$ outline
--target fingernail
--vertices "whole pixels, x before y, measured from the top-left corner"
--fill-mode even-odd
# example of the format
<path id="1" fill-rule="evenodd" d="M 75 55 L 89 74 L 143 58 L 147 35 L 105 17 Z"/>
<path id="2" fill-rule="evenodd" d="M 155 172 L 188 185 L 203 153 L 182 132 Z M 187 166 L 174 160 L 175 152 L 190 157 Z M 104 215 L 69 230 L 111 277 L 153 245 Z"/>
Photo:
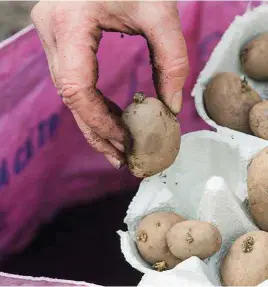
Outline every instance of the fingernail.
<path id="1" fill-rule="evenodd" d="M 110 155 L 106 154 L 106 157 L 111 164 L 117 169 L 119 169 L 123 166 L 122 165 L 121 161 L 120 161 L 116 158 Z"/>
<path id="2" fill-rule="evenodd" d="M 178 91 L 180 92 L 175 92 L 172 97 L 171 108 L 172 112 L 176 114 L 178 114 L 180 111 L 182 107 L 182 91 Z"/>
<path id="3" fill-rule="evenodd" d="M 112 140 L 109 141 L 120 151 L 123 152 L 125 151 L 125 149 L 124 145 L 116 141 Z"/>

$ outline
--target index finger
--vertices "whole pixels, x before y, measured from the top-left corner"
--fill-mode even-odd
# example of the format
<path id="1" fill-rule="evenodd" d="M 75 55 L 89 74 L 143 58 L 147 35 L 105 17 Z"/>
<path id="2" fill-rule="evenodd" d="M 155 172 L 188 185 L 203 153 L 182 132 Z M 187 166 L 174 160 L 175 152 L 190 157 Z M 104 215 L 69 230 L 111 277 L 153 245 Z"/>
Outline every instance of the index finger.
<path id="1" fill-rule="evenodd" d="M 76 112 L 80 117 L 93 131 L 104 139 L 113 140 L 126 145 L 129 137 L 128 133 L 121 124 L 120 119 L 110 113 L 103 96 L 96 88 L 98 76 L 98 66 L 96 54 L 101 36 L 101 31 L 97 24 L 92 21 L 92 17 L 89 17 L 80 13 L 80 17 L 76 17 L 77 13 L 69 13 L 64 10 L 56 13 L 56 22 L 54 18 L 54 33 L 57 45 L 58 63 L 58 74 L 56 78 L 57 85 L 63 98 L 64 103 L 72 110 Z"/>

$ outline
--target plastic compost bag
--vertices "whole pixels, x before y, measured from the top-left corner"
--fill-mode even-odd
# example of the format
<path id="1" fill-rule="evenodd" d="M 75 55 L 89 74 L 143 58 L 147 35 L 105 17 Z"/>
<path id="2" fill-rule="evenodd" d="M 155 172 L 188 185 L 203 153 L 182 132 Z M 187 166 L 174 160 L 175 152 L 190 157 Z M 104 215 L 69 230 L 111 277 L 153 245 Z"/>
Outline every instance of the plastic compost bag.
<path id="1" fill-rule="evenodd" d="M 24 276 L 16 275 L 0 272 L 0 282 L 1 286 L 69 286 L 73 287 L 77 286 L 82 287 L 101 287 L 100 285 L 90 284 L 85 282 L 77 281 L 65 280 L 53 279 L 42 277 L 35 278 L 28 276 Z"/>
<path id="2" fill-rule="evenodd" d="M 45 56 L 38 37 L 33 27 L 29 27 L 16 35 L 0 44 L 0 221 L 0 259 L 5 255 L 23 249 L 31 240 L 40 224 L 49 220 L 59 208 L 76 203 L 95 199 L 105 194 L 138 187 L 139 180 L 130 175 L 126 168 L 117 172 L 102 156 L 89 147 L 75 123 L 71 114 L 61 102 L 51 81 Z M 187 43 L 191 70 L 183 92 L 184 96 L 184 105 L 179 117 L 181 124 L 182 133 L 210 128 L 197 114 L 190 93 L 199 72 L 203 67 L 213 48 L 236 15 L 243 14 L 248 4 L 247 2 L 182 2 L 179 5 L 182 29 Z M 122 39 L 119 33 L 105 33 L 98 52 L 100 77 L 98 87 L 104 94 L 123 108 L 130 104 L 135 91 L 142 91 L 151 96 L 155 95 L 151 74 L 151 70 L 146 42 L 143 38 L 126 36 Z"/>

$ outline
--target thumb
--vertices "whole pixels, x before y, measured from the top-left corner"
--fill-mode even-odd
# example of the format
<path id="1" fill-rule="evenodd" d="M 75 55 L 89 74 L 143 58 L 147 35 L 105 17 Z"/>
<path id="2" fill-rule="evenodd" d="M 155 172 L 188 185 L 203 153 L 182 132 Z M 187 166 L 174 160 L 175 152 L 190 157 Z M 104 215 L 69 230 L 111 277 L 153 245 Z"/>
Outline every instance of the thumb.
<path id="1" fill-rule="evenodd" d="M 144 34 L 148 43 L 153 71 L 153 77 L 154 83 L 158 96 L 169 108 L 175 115 L 180 112 L 182 105 L 182 90 L 185 82 L 188 75 L 189 69 L 186 44 L 181 30 L 178 12 L 175 4 L 167 9 L 163 9 L 158 19 L 152 26 L 143 28 Z"/>

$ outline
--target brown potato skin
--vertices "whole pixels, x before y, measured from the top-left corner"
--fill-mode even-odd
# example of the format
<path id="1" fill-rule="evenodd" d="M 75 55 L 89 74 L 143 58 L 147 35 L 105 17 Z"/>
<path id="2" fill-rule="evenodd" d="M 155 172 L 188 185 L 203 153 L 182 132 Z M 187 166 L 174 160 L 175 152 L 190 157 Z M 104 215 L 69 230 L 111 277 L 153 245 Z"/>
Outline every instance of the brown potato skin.
<path id="1" fill-rule="evenodd" d="M 249 166 L 248 171 L 248 177 L 247 181 L 249 201 L 249 209 L 252 216 L 255 222 L 259 228 L 265 231 L 268 231 L 268 171 L 268 147 L 266 147 L 257 154 L 252 161 Z"/>
<path id="2" fill-rule="evenodd" d="M 128 128 L 133 138 L 133 146 L 131 150 L 126 152 L 128 165 L 132 174 L 137 177 L 142 178 L 154 175 L 168 168 L 175 160 L 179 152 L 181 139 L 180 124 L 176 118 L 160 100 L 152 97 L 148 97 L 141 103 L 133 102 L 124 112 L 122 118 L 123 122 Z"/>
<path id="3" fill-rule="evenodd" d="M 253 106 L 261 101 L 261 98 L 256 91 L 252 88 L 236 74 L 231 72 L 224 72 L 216 75 L 212 78 L 204 92 L 204 104 L 208 114 L 212 120 L 213 120 L 219 125 L 245 133 L 251 133 L 249 122 L 249 111 Z"/>
<path id="4" fill-rule="evenodd" d="M 255 286 L 268 279 L 268 233 L 261 231 L 254 231 L 246 234 L 240 237 L 236 240 L 228 251 L 226 255 L 223 260 L 221 268 L 221 272 L 222 282 L 225 286 Z M 250 244 L 246 244 L 246 242 L 253 243 L 253 245 Z"/>
<path id="5" fill-rule="evenodd" d="M 161 261 L 165 261 L 169 270 L 182 261 L 173 255 L 172 255 L 167 246 L 166 234 L 171 227 L 175 224 L 184 220 L 186 220 L 183 217 L 175 213 L 169 212 L 156 212 L 148 215 L 143 218 L 140 223 L 137 229 L 136 234 L 136 241 L 137 247 L 143 259 L 147 262 L 153 265 L 154 264 Z M 138 238 L 145 233 L 147 237 L 145 242 Z"/>
<path id="6" fill-rule="evenodd" d="M 250 127 L 254 135 L 258 137 L 263 139 L 268 140 L 268 101 L 266 100 L 255 105 L 250 111 Z"/>
<path id="7" fill-rule="evenodd" d="M 246 74 L 253 79 L 259 81 L 263 81 L 268 79 L 268 64 L 267 66 L 268 60 L 268 33 L 263 33 L 252 40 L 245 45 L 243 47 L 240 54 L 240 58 L 241 66 L 245 73 Z"/>
<path id="8" fill-rule="evenodd" d="M 195 220 L 188 220 L 176 224 L 168 231 L 167 236 L 167 243 L 170 250 L 173 255 L 178 258 L 182 260 L 186 260 L 192 256 L 196 256 L 203 260 L 215 254 L 220 249 L 222 242 L 222 238 L 220 233 L 218 229 L 212 224 L 208 222 L 201 221 Z"/>

